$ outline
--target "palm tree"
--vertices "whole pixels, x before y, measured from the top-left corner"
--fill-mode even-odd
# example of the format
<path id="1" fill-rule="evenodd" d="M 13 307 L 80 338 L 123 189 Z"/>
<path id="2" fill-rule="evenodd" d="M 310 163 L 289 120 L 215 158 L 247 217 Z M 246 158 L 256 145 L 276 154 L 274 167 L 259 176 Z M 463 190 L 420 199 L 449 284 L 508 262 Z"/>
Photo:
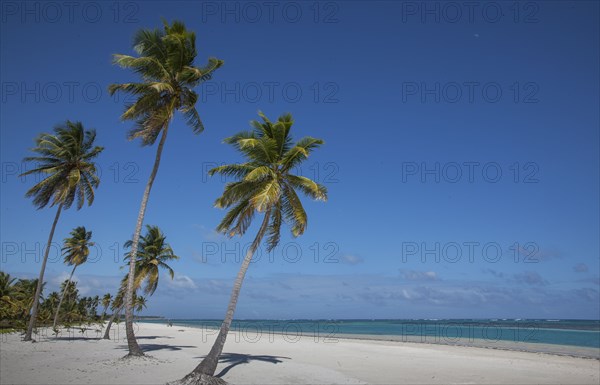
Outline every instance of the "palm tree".
<path id="1" fill-rule="evenodd" d="M 13 292 L 13 288 L 14 290 L 13 284 L 16 279 L 11 277 L 10 274 L 0 271 L 0 299 L 1 297 L 10 296 Z"/>
<path id="2" fill-rule="evenodd" d="M 146 297 L 136 295 L 134 299 L 134 308 L 138 315 L 139 317 L 139 312 L 140 312 L 145 308 L 147 307 L 147 301 Z"/>
<path id="3" fill-rule="evenodd" d="M 186 384 L 215 383 L 214 373 L 232 321 L 244 277 L 254 254 L 264 238 L 267 234 L 267 248 L 270 252 L 279 242 L 281 225 L 283 221 L 291 225 L 292 236 L 296 237 L 304 233 L 307 225 L 307 215 L 296 192 L 298 190 L 313 199 L 326 201 L 328 192 L 325 187 L 307 178 L 290 174 L 292 170 L 309 156 L 310 152 L 323 144 L 322 140 L 309 137 L 302 138 L 294 144 L 290 135 L 293 120 L 290 114 L 281 115 L 276 123 L 269 121 L 266 116 L 259 112 L 263 122 L 252 121 L 253 130 L 239 133 L 225 140 L 246 157 L 246 163 L 220 166 L 209 171 L 209 175 L 220 174 L 234 177 L 239 180 L 227 184 L 223 193 L 216 201 L 215 206 L 221 208 L 230 208 L 216 230 L 231 237 L 236 234 L 243 235 L 250 225 L 255 213 L 264 213 L 261 226 L 244 259 L 234 284 L 225 318 L 221 326 L 219 334 L 209 353 L 193 371 L 176 384 Z"/>
<path id="4" fill-rule="evenodd" d="M 159 280 L 161 268 L 167 270 L 171 278 L 174 279 L 174 271 L 166 262 L 179 259 L 174 253 L 171 247 L 166 241 L 166 237 L 162 232 L 159 227 L 147 225 L 147 231 L 145 235 L 141 236 L 138 245 L 139 252 L 136 257 L 136 263 L 134 285 L 134 295 L 140 287 L 144 286 L 143 292 L 147 295 L 153 295 L 157 288 Z M 113 303 L 113 314 L 105 331 L 104 338 L 108 339 L 111 326 L 114 320 L 120 313 L 124 304 L 123 297 L 127 287 L 129 272 L 122 280 L 118 295 Z M 133 252 L 129 251 L 125 256 L 124 260 L 130 260 Z M 130 240 L 124 243 L 124 247 L 132 247 L 133 242 Z M 119 306 L 115 306 L 118 297 Z"/>
<path id="5" fill-rule="evenodd" d="M 34 205 L 39 209 L 49 206 L 58 206 L 48 239 L 43 258 L 29 323 L 24 340 L 30 342 L 32 333 L 37 317 L 37 309 L 42 287 L 45 269 L 51 244 L 56 226 L 62 210 L 70 208 L 75 201 L 77 209 L 81 209 L 85 201 L 91 206 L 94 199 L 94 189 L 98 187 L 100 181 L 93 161 L 102 151 L 104 147 L 94 146 L 96 135 L 95 130 L 85 130 L 81 122 L 72 122 L 67 120 L 64 124 L 58 125 L 54 130 L 55 134 L 42 133 L 36 140 L 36 147 L 31 150 L 39 155 L 25 158 L 24 160 L 38 163 L 35 168 L 20 175 L 22 176 L 34 174 L 47 176 L 27 191 L 26 197 L 32 197 Z"/>
<path id="6" fill-rule="evenodd" d="M 143 354 L 137 343 L 133 330 L 133 300 L 136 255 L 138 243 L 142 229 L 143 221 L 151 189 L 159 167 L 163 147 L 166 140 L 170 122 L 176 111 L 181 112 L 194 133 L 198 134 L 205 128 L 195 107 L 198 97 L 193 88 L 211 77 L 213 72 L 224 64 L 221 60 L 211 57 L 204 68 L 194 67 L 194 61 L 197 54 L 195 44 L 195 33 L 188 31 L 183 23 L 175 21 L 170 26 L 165 20 L 163 32 L 159 29 L 149 30 L 143 29 L 137 32 L 134 38 L 134 49 L 139 56 L 114 55 L 114 63 L 124 68 L 132 69 L 141 76 L 143 82 L 137 83 L 111 84 L 108 91 L 111 95 L 119 91 L 131 94 L 137 97 L 134 103 L 127 106 L 121 117 L 124 120 L 134 120 L 136 124 L 129 134 L 129 139 L 141 138 L 142 145 L 153 145 L 160 134 L 161 137 L 157 149 L 154 164 L 144 191 L 134 233 L 126 295 L 126 331 L 130 356 L 142 356 Z"/>
<path id="7" fill-rule="evenodd" d="M 104 308 L 101 320 L 102 324 L 104 320 L 106 315 L 106 312 L 111 303 L 112 299 L 112 295 L 109 293 L 107 293 L 102 297 L 101 302 L 101 303 Z"/>
<path id="8" fill-rule="evenodd" d="M 120 313 L 124 305 L 124 298 L 127 282 L 127 275 L 123 279 L 119 290 L 115 296 L 111 305 L 112 314 L 110 318 L 104 333 L 103 339 L 110 339 L 110 331 L 113 323 L 120 315 Z"/>
<path id="9" fill-rule="evenodd" d="M 33 308 L 36 301 L 35 299 L 36 297 L 38 285 L 38 279 L 20 279 L 14 286 L 14 298 L 20 303 L 21 313 L 21 318 L 26 318 Z M 37 302 L 41 302 L 43 299 L 42 293 L 46 283 L 44 282 L 41 286 L 40 293 L 37 298 Z"/>
<path id="10" fill-rule="evenodd" d="M 0 271 L 0 320 L 6 318 L 11 318 L 18 307 L 17 301 L 13 298 L 15 290 L 14 283 L 16 279 L 11 277 L 10 274 Z"/>
<path id="11" fill-rule="evenodd" d="M 72 278 L 77 267 L 86 262 L 89 255 L 89 247 L 94 245 L 94 242 L 90 242 L 92 231 L 86 231 L 85 226 L 79 226 L 70 233 L 71 237 L 65 239 L 62 251 L 64 255 L 64 263 L 73 267 L 70 275 L 67 281 L 71 282 Z M 56 309 L 53 324 L 53 329 L 56 329 L 57 322 L 58 320 L 60 309 L 64 299 L 66 291 L 66 286 L 62 294 L 59 304 Z"/>

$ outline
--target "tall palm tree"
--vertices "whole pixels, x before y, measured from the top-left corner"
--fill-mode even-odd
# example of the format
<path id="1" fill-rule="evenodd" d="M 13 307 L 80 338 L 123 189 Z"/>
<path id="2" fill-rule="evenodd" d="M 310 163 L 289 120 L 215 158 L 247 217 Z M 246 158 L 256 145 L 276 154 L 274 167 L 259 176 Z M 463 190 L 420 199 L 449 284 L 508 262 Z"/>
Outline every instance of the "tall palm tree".
<path id="1" fill-rule="evenodd" d="M 89 255 L 89 247 L 94 245 L 94 242 L 90 242 L 92 235 L 92 231 L 86 231 L 85 226 L 79 226 L 70 232 L 71 237 L 64 239 L 64 246 L 62 250 L 64 257 L 64 263 L 70 266 L 74 266 L 68 279 L 70 283 L 77 267 L 86 262 Z M 56 327 L 59 315 L 60 309 L 64 299 L 67 287 L 65 287 L 55 313 L 53 324 L 53 329 L 56 329 Z"/>
<path id="2" fill-rule="evenodd" d="M 113 84 L 108 87 L 111 95 L 119 91 L 134 95 L 138 99 L 132 104 L 127 106 L 121 117 L 124 120 L 135 120 L 135 127 L 130 131 L 129 139 L 141 138 L 142 145 L 153 145 L 160 134 L 160 138 L 153 167 L 144 191 L 134 233 L 129 270 L 129 279 L 125 299 L 126 307 L 126 331 L 130 356 L 139 356 L 144 355 L 137 343 L 133 330 L 133 300 L 136 254 L 144 217 L 151 189 L 159 167 L 163 147 L 167 137 L 169 125 L 176 111 L 181 112 L 194 133 L 199 134 L 204 128 L 195 106 L 199 96 L 192 90 L 203 81 L 209 79 L 214 71 L 223 65 L 223 61 L 215 58 L 209 58 L 208 64 L 202 68 L 193 66 L 197 54 L 195 44 L 195 33 L 188 31 L 183 23 L 175 21 L 170 25 L 165 21 L 163 30 L 139 30 L 134 37 L 134 48 L 138 57 L 118 54 L 114 55 L 114 63 L 124 68 L 131 69 L 142 77 L 142 81 L 138 83 Z"/>
<path id="3" fill-rule="evenodd" d="M 102 297 L 101 302 L 101 303 L 104 308 L 101 320 L 102 324 L 104 320 L 106 315 L 106 312 L 112 301 L 112 295 L 109 293 L 107 293 Z"/>
<path id="4" fill-rule="evenodd" d="M 54 134 L 42 133 L 36 140 L 36 146 L 31 150 L 39 155 L 27 157 L 23 160 L 38 163 L 35 168 L 20 175 L 23 176 L 32 174 L 45 175 L 44 179 L 27 191 L 26 197 L 32 197 L 34 205 L 39 209 L 49 206 L 58 206 L 48 239 L 41 267 L 30 319 L 24 341 L 30 341 L 33 329 L 36 322 L 39 299 L 41 293 L 46 264 L 55 229 L 62 210 L 70 208 L 75 201 L 77 209 L 81 209 L 85 201 L 91 206 L 94 199 L 94 189 L 98 187 L 100 181 L 96 173 L 96 167 L 93 161 L 102 151 L 104 147 L 94 146 L 96 135 L 95 130 L 85 130 L 81 122 L 72 122 L 68 120 L 54 129 Z"/>
<path id="5" fill-rule="evenodd" d="M 250 225 L 255 213 L 263 214 L 262 224 L 243 261 L 233 287 L 227 311 L 218 336 L 209 353 L 193 371 L 177 383 L 184 384 L 215 383 L 214 373 L 232 322 L 243 280 L 253 255 L 267 234 L 267 248 L 269 252 L 279 243 L 281 226 L 284 221 L 291 226 L 292 236 L 297 237 L 304 233 L 307 225 L 307 215 L 295 190 L 297 190 L 313 199 L 326 201 L 327 197 L 326 188 L 308 178 L 291 174 L 291 170 L 307 158 L 312 151 L 323 144 L 322 140 L 309 137 L 304 137 L 294 144 L 290 132 L 293 122 L 291 114 L 283 114 L 274 124 L 263 114 L 259 112 L 262 122 L 252 121 L 253 130 L 239 133 L 224 140 L 235 147 L 246 159 L 245 163 L 220 166 L 209 171 L 210 175 L 219 174 L 236 177 L 237 181 L 226 184 L 223 194 L 216 200 L 215 207 L 230 209 L 216 229 L 220 232 L 231 236 L 244 234 Z"/>
<path id="6" fill-rule="evenodd" d="M 143 293 L 150 296 L 156 291 L 158 285 L 160 274 L 160 269 L 165 269 L 173 280 L 174 272 L 167 262 L 179 259 L 174 253 L 171 247 L 166 241 L 166 237 L 162 232 L 159 227 L 147 225 L 147 230 L 145 235 L 141 236 L 138 245 L 138 253 L 136 257 L 136 263 L 134 283 L 134 300 L 136 291 L 143 286 Z M 122 280 L 118 295 L 113 303 L 113 315 L 110 320 L 105 332 L 104 338 L 108 339 L 111 326 L 114 320 L 120 313 L 124 304 L 123 297 L 127 287 L 129 272 Z M 131 249 L 125 256 L 125 260 L 131 260 L 132 256 Z M 124 244 L 125 247 L 131 248 L 133 243 L 131 239 Z M 114 307 L 118 297 L 120 306 Z"/>

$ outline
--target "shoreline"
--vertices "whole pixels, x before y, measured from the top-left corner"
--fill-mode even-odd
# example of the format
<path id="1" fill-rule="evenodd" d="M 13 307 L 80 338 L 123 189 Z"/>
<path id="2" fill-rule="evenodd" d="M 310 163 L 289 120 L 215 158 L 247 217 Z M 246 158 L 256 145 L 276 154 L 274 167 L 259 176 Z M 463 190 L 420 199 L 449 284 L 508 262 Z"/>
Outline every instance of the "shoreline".
<path id="1" fill-rule="evenodd" d="M 308 338 L 322 338 L 369 341 L 385 341 L 398 343 L 419 344 L 464 347 L 521 352 L 536 353 L 587 359 L 600 360 L 600 348 L 583 347 L 572 345 L 553 344 L 529 342 L 500 340 L 490 340 L 475 338 L 457 338 L 446 342 L 442 341 L 452 339 L 438 336 L 426 336 L 386 335 L 343 333 L 338 333 L 331 337 L 321 337 L 327 333 L 321 333 L 317 332 L 312 334 L 308 333 L 302 336 Z M 217 326 L 213 327 L 205 325 L 177 325 L 178 320 L 173 320 L 173 327 L 183 327 L 195 329 L 203 329 L 218 330 Z M 267 332 L 278 335 L 294 335 L 291 333 L 284 333 L 280 331 L 270 330 Z M 232 328 L 230 332 L 244 332 L 237 328 Z M 148 322 L 148 324 L 154 324 L 161 325 L 160 323 Z M 440 341 L 431 341 L 436 339 Z"/>
<path id="2" fill-rule="evenodd" d="M 227 340 L 216 373 L 231 384 L 379 384 L 461 384 L 466 383 L 489 384 L 598 384 L 600 380 L 600 360 L 541 353 L 426 343 L 350 338 L 338 338 L 331 341 L 306 335 L 300 338 L 274 333 L 258 337 L 232 331 Z M 135 324 L 136 336 L 141 347 L 149 357 L 145 359 L 123 360 L 127 352 L 124 323 L 118 323 L 111 332 L 111 341 L 97 338 L 94 325 L 84 333 L 75 328 L 65 330 L 56 338 L 40 328 L 35 344 L 23 342 L 17 333 L 1 335 L 0 384 L 161 384 L 181 378 L 192 370 L 210 349 L 217 334 L 216 330 L 145 322 Z"/>

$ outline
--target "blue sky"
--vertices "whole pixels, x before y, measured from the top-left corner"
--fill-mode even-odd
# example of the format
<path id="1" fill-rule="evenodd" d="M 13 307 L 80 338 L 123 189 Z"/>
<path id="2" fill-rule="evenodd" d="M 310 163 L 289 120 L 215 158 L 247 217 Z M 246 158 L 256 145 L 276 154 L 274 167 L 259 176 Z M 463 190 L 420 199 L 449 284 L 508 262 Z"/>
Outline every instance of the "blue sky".
<path id="1" fill-rule="evenodd" d="M 87 295 L 114 292 L 122 273 L 122 245 L 131 235 L 155 150 L 125 139 L 131 123 L 119 121 L 124 100 L 106 95 L 109 83 L 132 81 L 134 75 L 111 64 L 111 53 L 131 53 L 131 39 L 136 29 L 160 27 L 162 18 L 183 20 L 197 35 L 198 65 L 212 55 L 226 61 L 211 81 L 198 88 L 205 132 L 195 137 L 179 117 L 173 122 L 144 223 L 160 225 L 181 261 L 175 262 L 176 280 L 164 276 L 145 313 L 180 318 L 219 318 L 223 316 L 239 258 L 255 234 L 255 226 L 243 237 L 229 240 L 213 232 L 224 212 L 211 206 L 225 184 L 219 177 L 208 178 L 205 171 L 217 164 L 241 160 L 221 139 L 246 128 L 260 109 L 273 119 L 288 110 L 295 117 L 294 135 L 322 137 L 327 143 L 297 171 L 328 186 L 328 203 L 304 202 L 310 219 L 306 234 L 293 240 L 286 228 L 280 247 L 270 256 L 264 254 L 250 267 L 238 307 L 238 318 L 599 318 L 599 6 L 597 2 L 484 2 L 472 7 L 459 3 L 429 2 L 266 2 L 77 2 L 74 7 L 56 2 L 2 2 L 1 24 L 1 217 L 2 269 L 18 277 L 37 277 L 40 257 L 55 212 L 53 208 L 37 211 L 23 195 L 36 178 L 17 178 L 35 136 L 70 118 L 98 131 L 97 143 L 107 147 L 97 162 L 103 176 L 94 206 L 63 213 L 54 238 L 57 246 L 74 226 L 86 225 L 97 244 L 90 261 L 75 273 L 81 291 Z M 55 246 L 45 275 L 51 290 L 68 274 Z"/>

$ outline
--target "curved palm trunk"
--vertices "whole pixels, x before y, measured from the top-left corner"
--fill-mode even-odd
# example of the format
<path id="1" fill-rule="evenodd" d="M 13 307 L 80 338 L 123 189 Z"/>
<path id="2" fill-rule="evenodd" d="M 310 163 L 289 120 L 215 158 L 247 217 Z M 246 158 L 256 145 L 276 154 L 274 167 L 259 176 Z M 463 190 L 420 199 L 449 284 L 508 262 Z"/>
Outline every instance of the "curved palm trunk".
<path id="1" fill-rule="evenodd" d="M 132 242 L 130 260 L 128 281 L 125 302 L 126 332 L 129 352 L 127 356 L 142 356 L 144 355 L 136 340 L 133 328 L 133 300 L 135 267 L 138 245 L 142 229 L 143 221 L 151 189 L 159 167 L 163 148 L 167 135 L 168 126 L 165 125 L 157 150 L 153 168 L 144 192 L 138 216 L 135 230 Z"/>
<path id="2" fill-rule="evenodd" d="M 104 334 L 103 339 L 110 339 L 110 330 L 115 319 L 119 316 L 122 309 L 122 307 L 121 307 L 115 311 L 112 315 L 107 326 Z"/>
<path id="3" fill-rule="evenodd" d="M 31 313 L 31 317 L 28 326 L 26 334 L 23 340 L 26 341 L 32 341 L 32 334 L 34 326 L 37 320 L 38 307 L 39 299 L 41 295 L 45 270 L 51 244 L 57 223 L 60 216 L 62 210 L 63 204 L 61 203 L 58 208 L 53 223 L 49 236 L 44 255 L 41 268 L 35 293 Z"/>
<path id="4" fill-rule="evenodd" d="M 214 379 L 206 378 L 206 376 L 214 376 L 217 367 L 219 356 L 221 355 L 233 318 L 243 281 L 254 253 L 258 248 L 267 229 L 271 210 L 267 210 L 260 229 L 255 238 L 243 261 L 235 281 L 232 291 L 225 318 L 222 324 L 218 335 L 209 353 L 193 371 L 181 380 L 172 384 L 186 384 L 217 383 Z"/>
<path id="5" fill-rule="evenodd" d="M 67 291 L 69 287 L 77 265 L 75 265 L 69 277 L 68 282 L 63 290 L 58 306 L 56 310 L 54 319 L 53 324 L 53 330 L 57 329 L 56 328 L 57 323 L 59 315 L 60 309 L 64 300 Z"/>

